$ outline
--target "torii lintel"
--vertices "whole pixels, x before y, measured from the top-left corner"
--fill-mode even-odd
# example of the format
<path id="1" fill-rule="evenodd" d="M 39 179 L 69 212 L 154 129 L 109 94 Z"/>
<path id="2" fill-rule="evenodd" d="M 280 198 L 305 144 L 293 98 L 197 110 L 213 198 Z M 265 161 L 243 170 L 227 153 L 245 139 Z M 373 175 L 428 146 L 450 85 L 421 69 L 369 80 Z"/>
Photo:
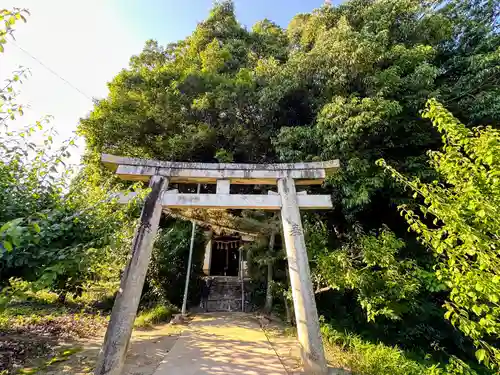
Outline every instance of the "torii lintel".
<path id="1" fill-rule="evenodd" d="M 277 185 L 277 179 L 289 177 L 294 179 L 296 185 L 305 185 L 322 184 L 326 177 L 330 175 L 339 168 L 340 164 L 338 160 L 318 162 L 296 163 L 253 164 L 237 163 L 208 163 L 163 161 L 137 158 L 123 157 L 107 154 L 102 154 L 101 161 L 106 166 L 124 180 L 147 181 L 155 175 L 168 177 L 171 183 L 197 183 L 214 184 L 219 180 L 229 180 L 231 184 L 254 184 Z"/>

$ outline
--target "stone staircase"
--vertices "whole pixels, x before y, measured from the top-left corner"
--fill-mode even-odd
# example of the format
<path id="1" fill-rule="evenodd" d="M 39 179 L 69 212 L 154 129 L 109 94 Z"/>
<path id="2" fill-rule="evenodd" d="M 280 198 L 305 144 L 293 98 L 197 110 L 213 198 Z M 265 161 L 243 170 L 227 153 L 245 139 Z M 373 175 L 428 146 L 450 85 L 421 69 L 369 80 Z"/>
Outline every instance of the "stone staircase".
<path id="1" fill-rule="evenodd" d="M 212 282 L 208 303 L 208 311 L 242 311 L 241 305 L 242 303 L 242 280 L 235 276 L 211 276 Z M 247 293 L 245 290 L 245 306 L 247 303 Z M 245 281 L 246 284 L 249 281 Z"/>

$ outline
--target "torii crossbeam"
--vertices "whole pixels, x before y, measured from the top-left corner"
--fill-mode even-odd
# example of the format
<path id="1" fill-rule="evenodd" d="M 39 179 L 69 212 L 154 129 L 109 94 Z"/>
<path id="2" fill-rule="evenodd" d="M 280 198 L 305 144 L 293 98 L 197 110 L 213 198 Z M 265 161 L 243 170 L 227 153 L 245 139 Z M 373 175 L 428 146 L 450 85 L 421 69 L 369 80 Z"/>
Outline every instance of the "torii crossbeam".
<path id="1" fill-rule="evenodd" d="M 250 209 L 280 210 L 289 269 L 297 328 L 304 369 L 307 374 L 326 374 L 327 370 L 319 324 L 300 214 L 300 209 L 328 209 L 333 206 L 329 195 L 309 195 L 296 192 L 296 185 L 321 184 L 325 178 L 339 168 L 339 160 L 322 162 L 269 164 L 203 163 L 171 162 L 113 156 L 104 153 L 101 158 L 102 162 L 122 179 L 149 181 L 151 191 L 145 201 L 140 220 L 132 245 L 131 257 L 123 275 L 94 375 L 120 375 L 122 370 L 153 246 L 153 242 L 158 228 L 162 209 L 189 207 L 193 208 Z M 190 183 L 217 184 L 216 194 L 182 194 L 175 190 L 168 191 L 168 183 Z M 277 185 L 278 192 L 272 192 L 268 195 L 252 195 L 230 194 L 230 184 L 254 184 Z M 121 197 L 122 201 L 127 201 L 130 197 Z"/>

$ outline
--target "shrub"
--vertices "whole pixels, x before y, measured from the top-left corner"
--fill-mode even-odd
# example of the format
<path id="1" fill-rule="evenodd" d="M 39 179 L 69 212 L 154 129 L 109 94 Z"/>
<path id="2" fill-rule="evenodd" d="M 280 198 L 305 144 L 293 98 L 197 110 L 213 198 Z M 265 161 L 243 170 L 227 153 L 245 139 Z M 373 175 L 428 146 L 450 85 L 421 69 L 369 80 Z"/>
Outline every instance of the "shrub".
<path id="1" fill-rule="evenodd" d="M 478 350 L 475 354 L 478 361 L 495 370 L 500 371 L 500 349 L 498 345 L 500 337 L 500 259 L 498 255 L 498 245 L 500 237 L 500 222 L 498 218 L 500 203 L 500 131 L 490 126 L 469 129 L 434 99 L 430 99 L 422 116 L 431 119 L 433 126 L 442 134 L 443 146 L 442 151 L 429 151 L 429 162 L 440 177 L 429 184 L 417 178 L 408 178 L 382 160 L 378 162 L 394 179 L 413 192 L 413 197 L 421 200 L 414 205 L 399 205 L 400 214 L 405 217 L 410 229 L 416 233 L 420 241 L 434 253 L 438 262 L 435 267 L 435 274 L 438 281 L 448 288 L 448 298 L 444 305 L 446 312 L 443 316 L 473 341 Z"/>
<path id="2" fill-rule="evenodd" d="M 455 357 L 451 357 L 449 363 L 444 365 L 420 362 L 410 358 L 405 351 L 396 346 L 390 346 L 379 343 L 373 343 L 362 339 L 358 336 L 351 333 L 338 331 L 329 324 L 323 324 L 321 327 L 323 338 L 326 343 L 334 347 L 338 347 L 340 351 L 334 355 L 338 365 L 349 369 L 353 374 L 368 375 L 385 375 L 389 374 L 394 375 L 443 375 L 447 374 L 468 375 L 478 375 L 468 364 Z"/>
<path id="3" fill-rule="evenodd" d="M 144 311 L 139 314 L 136 319 L 134 325 L 137 328 L 146 328 L 150 327 L 155 324 L 168 321 L 173 314 L 177 312 L 177 307 L 170 305 L 158 305 L 153 308 Z"/>

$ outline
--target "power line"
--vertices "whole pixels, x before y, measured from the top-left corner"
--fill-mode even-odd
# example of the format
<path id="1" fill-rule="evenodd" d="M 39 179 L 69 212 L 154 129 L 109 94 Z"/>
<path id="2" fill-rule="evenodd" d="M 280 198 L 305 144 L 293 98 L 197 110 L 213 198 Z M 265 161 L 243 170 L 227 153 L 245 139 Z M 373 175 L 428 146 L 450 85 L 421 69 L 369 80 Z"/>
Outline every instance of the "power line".
<path id="1" fill-rule="evenodd" d="M 11 38 L 12 39 L 11 41 L 13 45 L 14 45 L 24 53 L 40 64 L 40 65 L 46 69 L 69 86 L 75 90 L 89 100 L 93 102 L 93 98 L 88 95 L 70 82 L 66 79 L 61 76 L 56 72 L 37 58 L 30 53 L 19 45 Z"/>

